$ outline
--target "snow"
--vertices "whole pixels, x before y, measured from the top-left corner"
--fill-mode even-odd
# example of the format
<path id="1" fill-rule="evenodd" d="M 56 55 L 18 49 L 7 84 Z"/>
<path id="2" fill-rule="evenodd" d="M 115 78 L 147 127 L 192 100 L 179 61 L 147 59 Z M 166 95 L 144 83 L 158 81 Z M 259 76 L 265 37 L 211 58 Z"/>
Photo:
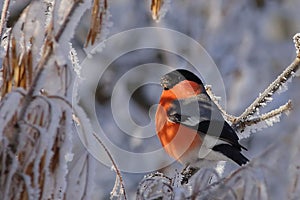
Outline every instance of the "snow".
<path id="1" fill-rule="evenodd" d="M 39 89 L 43 89 L 50 95 L 57 95 L 63 99 L 50 98 L 43 96 L 36 97 L 29 109 L 32 115 L 26 115 L 26 122 L 20 123 L 22 141 L 18 144 L 20 149 L 34 142 L 38 148 L 26 155 L 25 167 L 34 162 L 33 176 L 35 185 L 31 185 L 29 177 L 25 173 L 20 173 L 30 198 L 81 199 L 108 199 L 114 184 L 118 187 L 114 172 L 109 170 L 110 161 L 98 159 L 106 156 L 100 146 L 86 137 L 93 131 L 91 118 L 93 110 L 84 110 L 73 89 L 75 78 L 81 79 L 78 83 L 90 83 L 82 74 L 80 64 L 85 57 L 97 58 L 99 51 L 104 59 L 118 51 L 126 42 L 136 44 L 147 39 L 148 44 L 153 44 L 152 35 L 146 34 L 139 38 L 132 37 L 125 41 L 121 41 L 107 53 L 106 39 L 112 34 L 131 29 L 152 26 L 168 28 L 188 35 L 202 44 L 215 62 L 217 67 L 212 70 L 202 58 L 197 64 L 199 73 L 221 98 L 218 99 L 228 113 L 238 115 L 272 82 L 293 59 L 295 52 L 291 39 L 295 31 L 299 31 L 299 0 L 277 1 L 265 1 L 265 6 L 257 5 L 257 1 L 220 0 L 204 1 L 177 1 L 165 0 L 159 15 L 159 21 L 153 22 L 148 2 L 136 0 L 109 1 L 109 9 L 105 16 L 102 33 L 98 39 L 104 42 L 99 46 L 82 49 L 85 39 L 84 35 L 90 23 L 86 16 L 91 14 L 88 10 L 92 1 L 80 3 L 59 41 L 54 44 L 54 55 L 46 66 L 35 94 L 39 96 Z M 291 98 L 295 108 L 285 118 L 279 115 L 245 129 L 239 136 L 246 139 L 239 141 L 250 150 L 243 153 L 251 160 L 250 164 L 240 168 L 230 162 L 217 164 L 214 168 L 202 169 L 193 177 L 188 185 L 181 186 L 177 178 L 173 186 L 166 177 L 161 174 L 148 181 L 139 183 L 148 171 L 136 173 L 123 173 L 129 200 L 135 198 L 137 188 L 141 189 L 144 197 L 185 198 L 195 192 L 200 192 L 198 198 L 209 198 L 230 199 L 240 197 L 246 199 L 299 199 L 300 186 L 297 181 L 299 177 L 299 115 L 300 96 L 296 90 L 300 80 L 296 78 L 290 82 L 284 83 L 277 94 L 269 93 L 259 110 L 255 110 L 254 117 L 280 105 Z M 148 116 L 151 106 L 158 103 L 161 88 L 154 84 L 133 97 L 130 88 L 134 88 L 135 81 L 125 81 L 119 90 L 114 90 L 119 79 L 130 70 L 145 63 L 161 63 L 172 68 L 186 68 L 193 69 L 189 60 L 185 60 L 168 52 L 144 49 L 117 56 L 106 70 L 110 72 L 99 81 L 99 86 L 95 99 L 99 100 L 96 111 L 108 140 L 116 146 L 130 154 L 144 154 L 161 150 L 161 146 L 155 134 L 154 119 Z M 45 17 L 45 3 L 52 3 L 52 0 L 45 0 L 41 2 L 35 0 L 27 11 L 27 16 L 22 15 L 12 30 L 14 37 L 24 42 L 16 44 L 18 51 L 31 49 L 34 55 L 33 66 L 38 63 L 44 39 L 45 23 L 49 23 L 51 9 Z M 150 160 L 130 159 L 112 151 L 117 160 L 131 167 L 140 166 L 152 166 L 171 177 L 181 169 L 179 165 L 165 166 L 171 159 L 162 153 Z M 3 133 L 7 125 L 19 108 L 24 91 L 18 90 L 1 97 L 0 111 L 0 132 Z M 11 155 L 12 163 L 5 181 L 0 177 L 4 196 L 8 198 L 11 194 L 10 187 L 16 187 L 14 175 L 18 170 L 20 156 Z M 73 0 L 56 0 L 54 6 L 54 31 L 56 34 L 65 17 L 66 12 L 71 7 Z M 179 52 L 190 52 L 200 57 L 187 43 L 161 35 L 162 42 L 177 48 Z M 131 80 L 149 80 L 152 76 L 159 82 L 159 69 L 152 66 L 149 71 L 136 72 L 132 74 Z M 60 162 L 53 172 L 49 169 L 54 155 L 53 146 L 56 137 L 60 150 L 58 157 Z M 130 120 L 149 125 L 144 129 L 133 130 L 125 124 Z M 111 111 L 112 91 L 118 91 L 118 110 Z M 73 112 L 79 120 L 78 124 L 72 124 L 72 112 L 67 102 L 72 102 Z M 86 87 L 81 102 L 94 94 Z M 116 113 L 118 118 L 125 127 L 121 129 L 111 116 Z M 45 175 L 44 188 L 37 188 L 41 174 Z M 88 145 L 97 153 L 94 159 L 86 149 Z M 122 193 L 119 188 L 113 191 L 113 197 L 120 197 Z M 1 144 L 7 145 L 8 141 L 4 135 L 0 134 Z M 41 159 L 45 159 L 45 167 L 40 169 Z M 31 35 L 36 37 L 32 45 L 29 41 Z M 21 195 L 20 187 L 15 193 L 16 197 Z M 5 47 L 8 42 L 4 40 L 1 45 Z M 229 176 L 226 183 L 220 181 Z M 104 70 L 103 66 L 98 66 L 99 71 Z M 123 114 L 124 110 L 129 112 L 129 116 Z M 1 57 L 6 52 L 1 48 Z M 215 85 L 220 81 L 224 85 Z M 81 133 L 78 140 L 77 131 Z M 43 189 L 43 197 L 39 196 Z M 65 86 L 70 87 L 65 92 Z M 34 130 L 38 138 L 33 135 Z M 294 74 L 299 76 L 299 71 Z"/>
<path id="2" fill-rule="evenodd" d="M 5 129 L 6 125 L 18 111 L 16 106 L 14 105 L 19 105 L 23 96 L 18 92 L 12 92 L 1 99 L 0 110 L 1 108 L 0 119 L 0 133 L 4 132 L 4 127 Z M 3 138 L 3 135 L 1 134 L 0 137 L 1 142 Z"/>
<path id="3" fill-rule="evenodd" d="M 79 79 L 82 79 L 81 74 L 81 67 L 79 63 L 79 59 L 78 59 L 76 50 L 72 47 L 72 43 L 69 43 L 70 47 L 69 56 L 69 58 L 72 64 L 74 70 L 76 74 Z"/>

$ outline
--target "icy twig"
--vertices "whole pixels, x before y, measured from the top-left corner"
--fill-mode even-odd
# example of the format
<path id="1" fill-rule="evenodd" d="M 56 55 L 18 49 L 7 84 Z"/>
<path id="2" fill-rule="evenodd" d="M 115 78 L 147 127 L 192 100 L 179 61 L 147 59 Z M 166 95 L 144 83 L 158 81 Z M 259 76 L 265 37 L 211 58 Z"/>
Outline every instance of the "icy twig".
<path id="1" fill-rule="evenodd" d="M 10 0 L 4 0 L 3 5 L 1 16 L 0 23 L 0 40 L 2 37 L 2 33 L 4 29 L 4 25 L 5 25 L 8 12 L 8 8 L 10 3 Z"/>
<path id="2" fill-rule="evenodd" d="M 225 117 L 225 118 L 231 122 L 234 122 L 235 121 L 237 117 L 234 116 L 227 113 L 222 107 L 219 103 L 218 99 L 216 97 L 213 93 L 211 87 L 211 85 L 206 85 L 205 87 L 206 91 L 210 97 L 213 102 L 215 103 L 218 108 L 222 113 Z"/>
<path id="3" fill-rule="evenodd" d="M 147 174 L 139 184 L 137 191 L 136 199 L 138 200 L 151 199 L 174 199 L 174 190 L 172 186 L 172 179 L 159 172 L 158 172 L 148 175 Z"/>
<path id="4" fill-rule="evenodd" d="M 121 192 L 123 195 L 125 200 L 127 199 L 126 194 L 126 192 L 122 176 L 120 171 L 111 154 L 105 145 L 97 135 L 93 132 L 93 135 L 102 147 L 108 156 L 110 160 L 111 161 L 114 168 L 114 170 L 115 170 L 121 185 Z"/>
<path id="5" fill-rule="evenodd" d="M 247 120 L 242 124 L 245 126 L 250 126 L 258 123 L 272 118 L 281 114 L 285 112 L 291 111 L 292 109 L 292 103 L 290 99 L 286 104 L 283 105 L 278 108 L 271 111 L 260 116 Z M 241 127 L 242 129 L 245 127 Z"/>
<path id="6" fill-rule="evenodd" d="M 300 33 L 297 33 L 293 38 L 294 43 L 295 45 L 297 56 L 299 59 L 300 57 Z"/>
<path id="7" fill-rule="evenodd" d="M 82 1 L 80 0 L 75 0 L 72 5 L 65 18 L 65 19 L 59 29 L 55 36 L 55 39 L 58 43 L 59 41 L 61 37 L 61 36 L 66 29 L 66 27 L 72 16 L 76 8 L 79 4 Z"/>
<path id="8" fill-rule="evenodd" d="M 238 128 L 239 130 L 239 127 L 243 127 L 246 125 L 244 124 L 248 117 L 252 116 L 256 111 L 258 108 L 262 107 L 266 103 L 271 101 L 272 96 L 280 87 L 284 83 L 290 78 L 294 75 L 299 68 L 300 64 L 300 57 L 299 53 L 300 45 L 300 34 L 296 34 L 294 37 L 295 46 L 297 51 L 297 56 L 293 62 L 270 84 L 264 92 L 259 95 L 259 96 L 238 118 L 234 121 L 233 126 Z"/>
<path id="9" fill-rule="evenodd" d="M 267 98 L 272 96 L 279 88 L 282 84 L 286 82 L 299 68 L 300 64 L 300 59 L 298 58 L 296 58 L 282 73 L 282 74 L 278 76 L 274 82 L 270 84 L 268 88 L 261 94 L 259 96 L 237 119 L 235 122 L 235 124 L 237 124 L 244 120 L 251 115 L 252 115 L 255 113 L 256 109 L 262 106 L 262 104 L 268 101 Z"/>
<path id="10" fill-rule="evenodd" d="M 254 102 L 238 117 L 229 114 L 223 109 L 215 95 L 213 93 L 210 85 L 205 86 L 206 91 L 212 100 L 218 108 L 222 113 L 226 119 L 226 120 L 231 122 L 233 127 L 241 132 L 245 129 L 246 126 L 250 126 L 269 119 L 273 117 L 277 116 L 284 112 L 288 111 L 292 109 L 291 101 L 289 101 L 284 105 L 280 107 L 265 114 L 255 117 L 251 118 L 256 112 L 258 108 L 265 106 L 268 102 L 272 101 L 272 95 L 289 79 L 293 77 L 296 72 L 299 68 L 300 64 L 300 33 L 297 33 L 293 38 L 296 50 L 297 55 L 295 59 L 270 85 L 266 88 L 264 92 L 260 94 L 258 98 L 254 100 Z"/>

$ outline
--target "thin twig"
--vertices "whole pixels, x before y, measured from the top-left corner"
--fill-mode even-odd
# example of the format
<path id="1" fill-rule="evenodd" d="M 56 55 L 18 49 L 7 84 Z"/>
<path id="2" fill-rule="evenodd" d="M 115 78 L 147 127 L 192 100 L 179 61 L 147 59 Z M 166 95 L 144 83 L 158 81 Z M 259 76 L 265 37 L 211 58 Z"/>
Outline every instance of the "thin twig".
<path id="1" fill-rule="evenodd" d="M 280 87 L 283 83 L 285 83 L 288 79 L 292 77 L 295 72 L 299 69 L 300 63 L 300 58 L 296 57 L 294 61 L 276 78 L 274 82 L 272 82 L 262 94 L 260 94 L 258 98 L 249 106 L 248 107 L 236 120 L 233 124 L 234 126 L 239 127 L 240 123 L 243 123 L 248 117 L 253 115 L 258 108 L 262 106 L 262 104 L 266 102 L 267 101 L 266 99 L 271 97 Z"/>
<path id="2" fill-rule="evenodd" d="M 295 34 L 295 36 L 293 37 L 293 41 L 295 45 L 297 57 L 300 58 L 300 33 L 299 33 Z"/>
<path id="3" fill-rule="evenodd" d="M 60 28 L 55 36 L 55 39 L 58 43 L 59 41 L 61 37 L 61 36 L 65 30 L 66 27 L 71 18 L 71 17 L 73 14 L 75 10 L 75 9 L 81 1 L 82 0 L 75 0 L 73 4 L 65 18 L 65 19 L 60 27 Z"/>
<path id="4" fill-rule="evenodd" d="M 263 115 L 251 119 L 247 119 L 251 116 L 257 111 L 257 109 L 263 106 L 268 102 L 272 101 L 272 95 L 290 78 L 296 73 L 300 66 L 300 33 L 298 33 L 293 37 L 293 41 L 296 49 L 296 57 L 294 61 L 272 82 L 258 98 L 256 98 L 254 102 L 238 117 L 236 117 L 227 113 L 226 112 L 219 103 L 217 99 L 213 93 L 210 85 L 206 86 L 206 91 L 212 100 L 228 121 L 232 122 L 233 128 L 241 130 L 245 128 L 246 126 L 250 126 L 257 123 L 268 119 L 288 110 L 291 110 L 291 100 L 284 105 L 277 109 L 271 111 Z"/>
<path id="5" fill-rule="evenodd" d="M 206 85 L 205 88 L 207 93 L 210 97 L 213 102 L 215 103 L 218 108 L 226 118 L 228 120 L 231 122 L 233 122 L 238 118 L 234 116 L 227 113 L 222 107 L 219 103 L 218 99 L 216 97 L 213 93 L 210 85 Z"/>
<path id="6" fill-rule="evenodd" d="M 121 187 L 123 191 L 124 199 L 127 200 L 125 188 L 122 176 L 120 171 L 111 154 L 107 148 L 98 136 L 93 132 L 93 135 L 99 143 L 103 148 L 111 161 L 118 177 L 119 177 L 119 182 L 120 180 Z"/>
<path id="7" fill-rule="evenodd" d="M 250 126 L 258 123 L 269 119 L 278 115 L 287 111 L 293 110 L 292 109 L 292 103 L 290 99 L 286 104 L 283 105 L 278 108 L 271 111 L 260 116 L 256 117 L 252 119 L 247 120 L 242 124 L 245 126 Z"/>
<path id="8" fill-rule="evenodd" d="M 10 0 L 4 0 L 3 5 L 1 16 L 0 23 L 0 39 L 2 39 L 2 35 L 4 28 L 4 24 L 5 24 L 8 12 L 8 8 L 10 3 Z"/>
<path id="9" fill-rule="evenodd" d="M 273 83 L 269 85 L 269 87 L 261 94 L 259 96 L 237 119 L 233 124 L 237 126 L 240 122 L 245 120 L 248 117 L 254 114 L 257 108 L 261 107 L 263 103 L 267 102 L 266 98 L 270 97 L 274 94 L 273 93 L 277 91 L 283 83 L 285 83 L 288 79 L 292 77 L 295 72 L 299 69 L 300 63 L 300 33 L 298 33 L 293 37 L 293 41 L 295 45 L 296 51 L 296 55 L 297 53 L 295 60 L 283 71 L 281 75 L 279 75 Z"/>

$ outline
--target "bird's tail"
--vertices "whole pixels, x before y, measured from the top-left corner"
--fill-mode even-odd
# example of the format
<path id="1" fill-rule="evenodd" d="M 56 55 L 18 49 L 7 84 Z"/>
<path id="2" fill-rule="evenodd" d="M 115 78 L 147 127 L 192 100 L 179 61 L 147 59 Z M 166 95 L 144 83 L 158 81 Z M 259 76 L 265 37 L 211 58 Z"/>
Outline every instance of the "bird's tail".
<path id="1" fill-rule="evenodd" d="M 221 153 L 229 158 L 235 162 L 240 166 L 246 164 L 249 160 L 242 154 L 240 152 L 237 148 L 232 146 L 228 144 L 219 144 L 221 145 L 217 145 L 212 148 L 213 150 Z"/>

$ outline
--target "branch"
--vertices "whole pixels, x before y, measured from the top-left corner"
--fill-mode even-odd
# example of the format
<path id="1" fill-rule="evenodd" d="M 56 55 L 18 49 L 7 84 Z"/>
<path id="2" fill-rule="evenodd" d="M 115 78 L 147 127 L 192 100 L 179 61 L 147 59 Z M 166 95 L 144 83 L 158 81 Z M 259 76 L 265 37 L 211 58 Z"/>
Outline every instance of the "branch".
<path id="1" fill-rule="evenodd" d="M 296 57 L 294 61 L 282 72 L 282 74 L 277 77 L 274 82 L 272 82 L 264 92 L 260 94 L 256 100 L 238 117 L 234 123 L 235 125 L 239 123 L 255 113 L 257 109 L 265 105 L 266 102 L 270 102 L 272 99 L 272 95 L 279 89 L 281 85 L 287 81 L 290 77 L 292 77 L 295 72 L 299 69 L 300 63 L 300 58 Z"/>
<path id="2" fill-rule="evenodd" d="M 299 33 L 295 34 L 295 36 L 293 37 L 293 41 L 295 45 L 297 57 L 300 58 L 300 33 Z"/>
<path id="3" fill-rule="evenodd" d="M 250 126 L 258 123 L 272 118 L 281 114 L 282 113 L 287 112 L 292 110 L 292 103 L 290 99 L 287 103 L 281 106 L 280 107 L 269 112 L 260 116 L 247 120 L 243 123 L 244 127 L 241 127 L 241 129 L 244 129 L 246 125 L 247 126 Z"/>
<path id="4" fill-rule="evenodd" d="M 67 25 L 71 18 L 74 12 L 76 7 L 78 6 L 81 1 L 82 0 L 75 0 L 72 5 L 72 6 L 68 12 L 68 13 L 65 18 L 65 19 L 60 27 L 60 28 L 55 36 L 55 39 L 58 43 L 59 41 L 61 37 L 61 36 L 65 30 Z"/>
<path id="5" fill-rule="evenodd" d="M 216 97 L 213 93 L 209 84 L 205 86 L 206 91 L 212 100 L 225 117 L 227 121 L 231 122 L 234 129 L 243 132 L 246 126 L 250 126 L 269 119 L 278 115 L 284 112 L 289 111 L 293 108 L 290 100 L 284 105 L 280 107 L 265 114 L 256 117 L 250 118 L 259 108 L 265 106 L 267 103 L 272 101 L 272 95 L 278 90 L 279 90 L 282 85 L 287 82 L 288 79 L 292 78 L 300 66 L 300 33 L 298 33 L 293 37 L 293 41 L 295 45 L 296 51 L 296 57 L 294 61 L 266 88 L 264 92 L 259 95 L 251 105 L 249 105 L 247 109 L 238 117 L 236 117 L 227 113 L 226 112 L 219 103 L 218 99 Z"/>
<path id="6" fill-rule="evenodd" d="M 179 195 L 177 194 L 179 193 L 175 194 L 174 187 L 172 181 L 173 180 L 162 173 L 158 172 L 156 172 L 149 175 L 146 175 L 141 181 L 138 186 L 136 197 L 136 200 L 153 199 L 174 199 L 174 195 Z M 181 199 L 183 198 L 178 198 Z"/>
<path id="7" fill-rule="evenodd" d="M 233 122 L 238 118 L 234 116 L 227 113 L 222 107 L 219 103 L 218 99 L 217 98 L 213 93 L 211 87 L 211 85 L 206 85 L 205 88 L 207 93 L 210 97 L 213 102 L 215 103 L 218 108 L 222 113 L 228 121 Z"/>
<path id="8" fill-rule="evenodd" d="M 10 0 L 4 0 L 3 5 L 1 16 L 0 23 L 0 40 L 2 39 L 2 35 L 4 27 L 4 25 L 6 22 L 7 15 L 8 13 L 8 9 L 10 2 Z"/>
<path id="9" fill-rule="evenodd" d="M 121 189 L 123 196 L 124 194 L 124 199 L 127 200 L 125 188 L 122 176 L 120 171 L 111 154 L 107 148 L 98 136 L 93 132 L 93 135 L 99 143 L 103 148 L 111 161 L 118 177 L 121 185 Z M 115 185 L 113 190 L 116 190 L 116 186 Z"/>
<path id="10" fill-rule="evenodd" d="M 259 108 L 266 105 L 266 103 L 272 101 L 272 96 L 289 78 L 293 77 L 297 70 L 299 69 L 300 65 L 300 33 L 297 33 L 293 38 L 297 54 L 296 57 L 292 63 L 271 83 L 263 93 L 261 93 L 255 101 L 238 117 L 236 119 L 233 123 L 233 127 L 235 127 L 235 129 L 240 129 L 246 126 L 247 117 L 248 118 L 254 114 L 257 110 Z"/>

